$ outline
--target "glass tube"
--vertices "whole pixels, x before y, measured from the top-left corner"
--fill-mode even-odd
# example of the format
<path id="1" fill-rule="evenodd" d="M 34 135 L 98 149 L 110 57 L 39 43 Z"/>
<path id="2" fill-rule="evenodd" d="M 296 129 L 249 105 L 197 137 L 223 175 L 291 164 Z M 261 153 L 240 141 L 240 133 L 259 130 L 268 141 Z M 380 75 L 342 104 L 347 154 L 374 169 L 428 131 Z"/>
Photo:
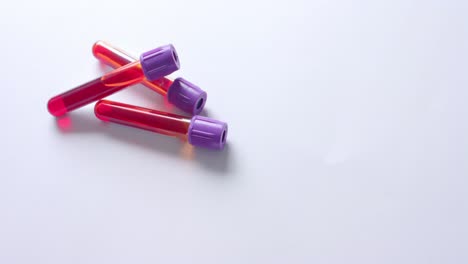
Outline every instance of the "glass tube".
<path id="1" fill-rule="evenodd" d="M 227 123 L 201 116 L 194 116 L 191 118 L 155 110 L 107 100 L 99 100 L 95 106 L 95 114 L 99 119 L 124 125 L 130 126 L 180 138 L 188 141 L 192 145 L 207 148 L 219 150 L 223 149 L 226 141 L 228 128 Z"/>
<path id="2" fill-rule="evenodd" d="M 137 61 L 137 59 L 120 49 L 109 44 L 109 43 L 103 41 L 99 41 L 94 44 L 92 51 L 95 57 L 109 66 L 114 68 L 118 68 L 131 63 Z M 173 82 L 170 78 L 162 77 L 164 78 L 157 79 L 153 81 L 149 81 L 145 79 L 141 82 L 142 84 L 164 96 L 166 96 L 169 88 Z"/>

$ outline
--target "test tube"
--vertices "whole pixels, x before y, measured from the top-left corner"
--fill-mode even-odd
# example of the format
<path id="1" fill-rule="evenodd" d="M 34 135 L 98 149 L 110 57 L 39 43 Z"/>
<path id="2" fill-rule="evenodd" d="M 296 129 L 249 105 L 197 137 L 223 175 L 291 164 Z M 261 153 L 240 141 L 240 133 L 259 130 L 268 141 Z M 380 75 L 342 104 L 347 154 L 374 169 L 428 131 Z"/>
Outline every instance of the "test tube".
<path id="1" fill-rule="evenodd" d="M 193 115 L 197 115 L 202 111 L 207 99 L 207 93 L 194 84 L 182 78 L 177 78 L 173 81 L 163 76 L 162 78 L 155 80 L 144 79 L 141 83 L 146 86 L 164 96 L 167 97 L 169 103 L 173 104 L 180 109 Z M 93 54 L 96 58 L 110 66 L 116 68 L 132 63 L 138 60 L 120 49 L 115 47 L 104 41 L 98 41 L 93 46 Z"/>
<path id="2" fill-rule="evenodd" d="M 50 99 L 48 103 L 48 109 L 51 114 L 55 116 L 60 116 L 92 102 L 99 100 L 124 88 L 142 81 L 145 77 L 150 80 L 158 79 L 179 69 L 180 65 L 176 51 L 172 45 L 166 45 L 141 54 L 140 59 L 112 71 L 96 79 L 79 86 L 73 89 L 58 95 Z"/>
<path id="3" fill-rule="evenodd" d="M 227 135 L 228 128 L 227 123 L 205 117 L 196 115 L 191 118 L 150 109 L 107 100 L 99 100 L 95 106 L 95 115 L 102 120 L 121 124 L 151 131 L 159 133 L 186 139 L 192 145 L 211 149 L 222 150 L 225 144 Z"/>

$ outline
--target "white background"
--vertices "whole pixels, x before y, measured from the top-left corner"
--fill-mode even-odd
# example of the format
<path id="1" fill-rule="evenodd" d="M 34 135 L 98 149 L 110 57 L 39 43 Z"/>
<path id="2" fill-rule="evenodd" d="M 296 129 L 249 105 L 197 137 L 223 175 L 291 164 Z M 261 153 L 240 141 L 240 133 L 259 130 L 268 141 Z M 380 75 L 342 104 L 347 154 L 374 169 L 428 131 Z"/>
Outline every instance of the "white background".
<path id="1" fill-rule="evenodd" d="M 399 0 L 387 1 L 356 0 L 224 1 L 10 1 L 3 0 L 0 7 L 2 119 L 0 145 L 0 264 L 30 263 L 218 263 L 468 263 L 468 123 L 468 5 L 466 1 Z M 208 92 L 205 115 L 229 122 L 228 147 L 222 152 L 193 149 L 174 138 L 113 124 L 104 124 L 95 118 L 91 104 L 58 121 L 45 110 L 50 97 L 99 76 L 110 69 L 99 64 L 91 53 L 92 44 L 101 38 L 136 55 L 163 44 L 174 43 L 180 57 L 182 70 L 175 73 L 197 84 Z M 168 109 L 159 95 L 139 85 L 113 95 L 110 99 L 158 109 Z M 60 129 L 59 122 L 69 123 L 69 129 Z"/>

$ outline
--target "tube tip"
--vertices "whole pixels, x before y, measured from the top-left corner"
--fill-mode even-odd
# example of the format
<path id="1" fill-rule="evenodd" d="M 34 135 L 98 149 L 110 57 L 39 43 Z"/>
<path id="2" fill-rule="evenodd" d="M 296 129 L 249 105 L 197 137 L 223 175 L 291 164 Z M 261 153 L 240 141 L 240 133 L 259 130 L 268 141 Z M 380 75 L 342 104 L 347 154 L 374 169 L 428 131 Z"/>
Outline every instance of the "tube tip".
<path id="1" fill-rule="evenodd" d="M 111 111 L 109 106 L 108 105 L 109 101 L 105 100 L 100 100 L 95 104 L 94 109 L 95 116 L 99 119 L 103 121 L 108 121 L 108 117 L 107 119 L 106 114 L 107 113 L 110 111 Z"/>
<path id="2" fill-rule="evenodd" d="M 61 116 L 68 112 L 63 101 L 61 97 L 59 96 L 55 96 L 48 101 L 47 107 L 50 114 L 57 117 L 57 116 Z"/>
<path id="3" fill-rule="evenodd" d="M 92 47 L 92 52 L 95 57 L 98 58 L 99 53 L 99 49 L 105 42 L 101 40 L 99 40 L 95 42 Z"/>

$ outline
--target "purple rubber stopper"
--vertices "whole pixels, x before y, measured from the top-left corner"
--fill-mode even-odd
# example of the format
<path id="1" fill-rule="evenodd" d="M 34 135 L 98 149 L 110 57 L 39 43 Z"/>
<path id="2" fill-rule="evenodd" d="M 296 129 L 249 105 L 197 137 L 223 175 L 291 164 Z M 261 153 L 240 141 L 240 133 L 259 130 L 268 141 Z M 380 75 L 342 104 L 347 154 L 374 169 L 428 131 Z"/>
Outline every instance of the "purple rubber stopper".
<path id="1" fill-rule="evenodd" d="M 191 123 L 188 130 L 188 140 L 191 145 L 212 149 L 221 150 L 225 147 L 224 146 L 226 141 L 228 129 L 227 123 L 223 122 L 213 119 L 201 116 L 195 116 L 191 119 Z"/>
<path id="2" fill-rule="evenodd" d="M 197 115 L 202 111 L 207 99 L 207 93 L 195 85 L 180 77 L 175 79 L 173 83 L 169 88 L 167 94 L 168 101 L 180 109 L 193 115 Z"/>
<path id="3" fill-rule="evenodd" d="M 162 46 L 144 53 L 140 56 L 140 61 L 144 73 L 146 78 L 151 81 L 155 80 L 170 74 L 180 68 L 180 64 L 178 58 L 177 53 L 173 45 L 169 44 L 169 45 Z"/>

